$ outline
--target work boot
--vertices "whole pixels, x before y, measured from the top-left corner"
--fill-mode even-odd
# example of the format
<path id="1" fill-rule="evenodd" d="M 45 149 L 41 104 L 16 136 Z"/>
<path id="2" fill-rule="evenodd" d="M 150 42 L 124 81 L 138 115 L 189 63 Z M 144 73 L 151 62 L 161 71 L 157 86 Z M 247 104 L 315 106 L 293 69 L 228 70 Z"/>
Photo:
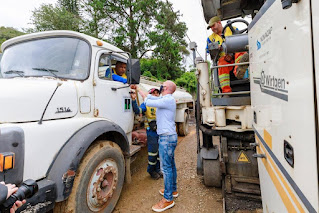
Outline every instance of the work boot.
<path id="1" fill-rule="evenodd" d="M 160 170 L 158 173 L 160 176 L 160 178 L 163 178 L 163 174 Z"/>
<path id="2" fill-rule="evenodd" d="M 237 76 L 235 76 L 239 79 L 243 79 L 243 78 L 248 67 L 248 65 L 239 65 L 237 68 L 237 73 L 236 71 Z M 239 63 L 249 62 L 249 57 L 248 53 L 244 53 L 241 58 L 240 57 Z"/>
<path id="3" fill-rule="evenodd" d="M 173 191 L 173 197 L 176 198 L 177 198 L 179 194 L 178 193 L 176 190 L 174 193 Z M 164 189 L 160 189 L 159 192 L 160 194 L 164 196 Z"/>
<path id="4" fill-rule="evenodd" d="M 161 201 L 158 202 L 158 203 L 153 206 L 152 205 L 152 210 L 156 212 L 162 212 L 174 206 L 175 204 L 176 203 L 172 200 L 173 201 L 169 201 L 164 198 L 162 198 Z"/>
<path id="5" fill-rule="evenodd" d="M 161 177 L 160 176 L 157 172 L 154 171 L 150 173 L 151 178 L 155 180 L 157 180 Z"/>

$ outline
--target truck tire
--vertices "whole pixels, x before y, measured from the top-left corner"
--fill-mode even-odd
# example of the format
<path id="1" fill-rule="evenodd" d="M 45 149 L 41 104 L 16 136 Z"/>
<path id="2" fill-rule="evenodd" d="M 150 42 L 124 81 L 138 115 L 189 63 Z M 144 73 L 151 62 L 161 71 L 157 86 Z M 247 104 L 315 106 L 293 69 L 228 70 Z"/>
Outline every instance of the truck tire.
<path id="1" fill-rule="evenodd" d="M 106 212 L 104 213 L 112 212 L 120 196 L 124 181 L 125 169 L 124 157 L 120 148 L 116 143 L 104 140 L 98 142 L 88 149 L 82 160 L 77 172 L 74 182 L 71 194 L 67 200 L 56 204 L 54 211 L 55 213 L 60 212 Z"/>
<path id="2" fill-rule="evenodd" d="M 207 186 L 211 186 L 219 188 L 221 188 L 222 182 L 222 176 L 220 168 L 220 164 L 219 160 L 211 160 L 203 159 L 203 166 L 204 180 L 204 184 Z"/>
<path id="3" fill-rule="evenodd" d="M 180 136 L 186 136 L 189 132 L 188 124 L 189 126 L 188 119 L 188 115 L 185 111 L 184 114 L 184 122 L 178 123 L 178 131 Z"/>

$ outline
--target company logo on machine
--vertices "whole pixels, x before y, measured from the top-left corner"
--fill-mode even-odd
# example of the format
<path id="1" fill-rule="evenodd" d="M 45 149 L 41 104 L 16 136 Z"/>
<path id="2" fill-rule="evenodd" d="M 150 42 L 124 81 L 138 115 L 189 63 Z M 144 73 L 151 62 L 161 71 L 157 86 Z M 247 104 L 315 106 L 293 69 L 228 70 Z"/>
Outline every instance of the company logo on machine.
<path id="1" fill-rule="evenodd" d="M 244 151 L 241 151 L 237 159 L 237 162 L 247 163 L 251 163 L 250 160 Z"/>
<path id="2" fill-rule="evenodd" d="M 285 78 L 279 78 L 275 76 L 267 74 L 265 74 L 265 70 L 261 72 L 261 77 L 259 78 L 254 77 L 254 83 L 260 85 L 261 91 L 262 92 L 267 94 L 285 101 L 288 101 L 288 91 L 286 88 L 286 82 L 287 82 Z"/>
<path id="3" fill-rule="evenodd" d="M 261 49 L 262 45 L 266 44 L 267 42 L 271 40 L 272 27 L 270 27 L 259 39 L 258 38 L 256 42 L 257 48 L 257 50 Z"/>
<path id="4" fill-rule="evenodd" d="M 260 38 L 261 43 L 264 44 L 266 43 L 271 39 L 272 27 L 270 27 Z"/>
<path id="5" fill-rule="evenodd" d="M 261 44 L 257 39 L 257 49 L 258 51 L 261 47 Z"/>

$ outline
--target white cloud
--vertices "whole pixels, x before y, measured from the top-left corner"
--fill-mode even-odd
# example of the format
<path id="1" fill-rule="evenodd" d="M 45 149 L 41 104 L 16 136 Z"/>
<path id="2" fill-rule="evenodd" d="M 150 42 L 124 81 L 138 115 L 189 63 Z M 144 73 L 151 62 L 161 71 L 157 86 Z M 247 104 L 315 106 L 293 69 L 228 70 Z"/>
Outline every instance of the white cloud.
<path id="1" fill-rule="evenodd" d="M 35 8 L 38 8 L 41 4 L 46 3 L 48 3 L 55 4 L 57 0 L 7 0 L 3 2 L 1 2 L 0 13 L 0 26 L 11 27 L 13 27 L 21 30 L 21 28 L 27 28 L 31 27 L 30 23 L 30 19 L 32 12 Z"/>
<path id="2" fill-rule="evenodd" d="M 207 38 L 212 32 L 206 28 L 207 26 L 206 22 L 205 22 L 202 10 L 202 8 L 200 0 L 169 0 L 172 4 L 173 2 L 173 8 L 176 12 L 178 9 L 183 16 L 181 17 L 181 21 L 185 22 L 188 28 L 188 32 L 187 33 L 192 42 L 193 40 L 197 45 L 197 49 L 200 55 L 205 59 L 205 54 L 206 42 Z M 193 57 L 191 52 L 190 58 L 189 56 L 187 60 L 188 65 L 192 65 L 191 61 Z M 186 42 L 189 42 L 188 38 Z M 199 56 L 197 52 L 196 54 L 198 56 Z"/>

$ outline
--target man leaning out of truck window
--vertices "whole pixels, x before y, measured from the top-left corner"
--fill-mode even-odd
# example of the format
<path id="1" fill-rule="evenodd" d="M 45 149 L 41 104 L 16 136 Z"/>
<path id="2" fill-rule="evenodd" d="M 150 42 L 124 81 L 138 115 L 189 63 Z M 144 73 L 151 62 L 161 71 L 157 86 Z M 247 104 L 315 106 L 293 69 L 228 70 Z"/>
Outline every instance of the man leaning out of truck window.
<path id="1" fill-rule="evenodd" d="M 116 64 L 115 68 L 112 68 L 112 78 L 114 81 L 118 81 L 123 83 L 127 83 L 127 77 L 125 71 L 126 73 L 126 63 L 119 61 L 117 61 Z M 110 70 L 109 68 L 106 70 L 105 77 L 109 78 L 110 76 Z"/>

